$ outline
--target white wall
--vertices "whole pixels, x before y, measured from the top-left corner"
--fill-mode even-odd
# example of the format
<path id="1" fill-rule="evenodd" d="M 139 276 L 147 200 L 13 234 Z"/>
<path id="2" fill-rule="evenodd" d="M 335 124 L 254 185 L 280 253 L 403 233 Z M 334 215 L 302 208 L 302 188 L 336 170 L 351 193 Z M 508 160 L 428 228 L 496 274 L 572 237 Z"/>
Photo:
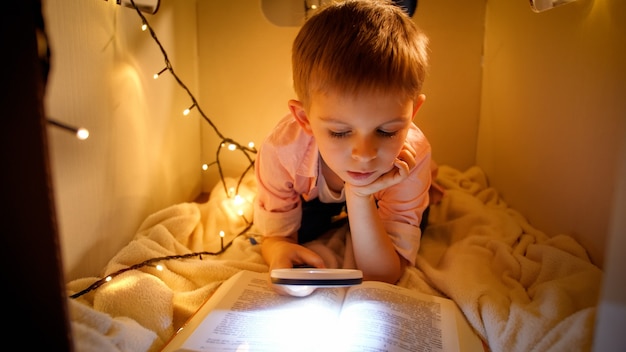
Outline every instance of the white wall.
<path id="1" fill-rule="evenodd" d="M 599 266 L 603 265 L 619 167 L 624 161 L 619 155 L 620 141 L 626 138 L 626 101 L 623 97 L 626 87 L 626 2 L 619 0 L 580 0 L 540 13 L 531 12 L 527 1 L 489 0 L 487 4 L 484 69 L 477 162 L 487 173 L 491 183 L 511 206 L 521 211 L 534 226 L 550 235 L 561 233 L 570 234 L 587 248 L 592 259 Z"/>
<path id="2" fill-rule="evenodd" d="M 476 164 L 476 146 L 478 134 L 483 57 L 483 47 L 485 19 L 485 0 L 419 0 L 414 19 L 430 38 L 431 58 L 429 72 L 423 88 L 427 98 L 425 103 L 416 117 L 415 122 L 425 133 L 433 147 L 433 157 L 439 164 L 447 164 L 462 171 Z"/>
<path id="3" fill-rule="evenodd" d="M 605 273 L 597 318 L 593 350 L 598 352 L 622 351 L 626 342 L 623 328 L 626 323 L 626 285 L 624 279 L 626 240 L 626 184 L 626 102 L 622 96 L 626 89 L 626 2 L 619 0 L 581 0 L 541 13 L 530 12 L 524 1 L 488 0 L 487 6 L 483 84 L 477 162 L 486 171 L 492 185 L 499 190 L 509 205 L 521 211 L 534 226 L 550 234 L 569 233 L 583 244 L 596 264 L 604 267 Z"/>
<path id="4" fill-rule="evenodd" d="M 60 128 L 49 127 L 50 155 L 64 266 L 67 280 L 88 276 L 97 276 L 108 260 L 130 241 L 139 225 L 149 214 L 170 204 L 193 199 L 200 192 L 201 184 L 200 153 L 200 123 L 197 116 L 182 117 L 181 113 L 191 102 L 168 74 L 155 81 L 151 76 L 165 67 L 163 56 L 148 32 L 141 32 L 141 19 L 133 9 L 119 6 L 113 1 L 89 0 L 43 1 L 44 20 L 52 54 L 52 65 L 45 99 L 47 115 L 64 123 L 88 128 L 91 134 L 89 139 L 81 142 Z M 195 0 L 162 1 L 157 16 L 146 16 L 167 51 L 176 71 L 191 89 L 197 89 Z"/>

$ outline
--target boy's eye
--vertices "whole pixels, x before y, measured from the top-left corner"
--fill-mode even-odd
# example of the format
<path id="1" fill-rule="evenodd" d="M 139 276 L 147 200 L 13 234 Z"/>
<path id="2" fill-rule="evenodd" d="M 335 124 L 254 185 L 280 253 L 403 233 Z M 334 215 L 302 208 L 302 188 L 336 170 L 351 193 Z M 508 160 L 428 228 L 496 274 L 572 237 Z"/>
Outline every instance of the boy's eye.
<path id="1" fill-rule="evenodd" d="M 394 131 L 393 132 L 381 130 L 380 129 L 376 131 L 378 134 L 384 137 L 392 137 L 396 135 L 397 133 L 398 132 Z"/>
<path id="2" fill-rule="evenodd" d="M 341 138 L 347 136 L 349 133 L 349 131 L 338 132 L 336 131 L 329 130 L 329 133 L 331 137 L 337 138 Z"/>
<path id="3" fill-rule="evenodd" d="M 350 131 L 341 131 L 341 132 L 329 130 L 329 133 L 331 137 L 336 138 L 342 138 L 348 136 L 350 133 Z M 379 129 L 375 132 L 379 135 L 383 137 L 389 138 L 393 137 L 398 133 L 395 131 L 387 131 Z"/>

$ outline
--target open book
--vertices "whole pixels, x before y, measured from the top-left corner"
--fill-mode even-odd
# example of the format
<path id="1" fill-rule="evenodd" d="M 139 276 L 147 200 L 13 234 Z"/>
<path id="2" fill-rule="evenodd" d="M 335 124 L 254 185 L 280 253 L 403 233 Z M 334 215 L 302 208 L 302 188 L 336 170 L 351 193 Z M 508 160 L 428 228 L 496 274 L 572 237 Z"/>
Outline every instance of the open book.
<path id="1" fill-rule="evenodd" d="M 186 351 L 265 351 L 269 352 L 290 351 L 454 351 L 484 351 L 482 341 L 473 331 L 454 302 L 448 299 L 419 293 L 405 288 L 381 282 L 367 281 L 352 287 L 319 288 L 309 296 L 303 297 L 281 296 L 271 288 L 268 274 L 243 270 L 224 282 L 220 287 L 170 340 L 164 347 L 163 352 Z"/>

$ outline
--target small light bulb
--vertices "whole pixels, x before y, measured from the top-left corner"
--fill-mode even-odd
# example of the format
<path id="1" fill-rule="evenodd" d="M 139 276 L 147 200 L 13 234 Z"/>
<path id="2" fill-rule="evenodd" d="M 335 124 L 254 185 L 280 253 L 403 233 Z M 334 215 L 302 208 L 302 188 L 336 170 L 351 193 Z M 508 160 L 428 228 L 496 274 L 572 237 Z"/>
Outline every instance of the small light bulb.
<path id="1" fill-rule="evenodd" d="M 196 105 L 195 103 L 193 104 L 188 108 L 183 111 L 183 115 L 185 116 L 189 115 L 189 114 L 192 108 L 193 109 Z"/>
<path id="2" fill-rule="evenodd" d="M 162 73 L 166 71 L 167 69 L 167 67 L 164 68 L 160 71 L 159 72 L 154 74 L 153 77 L 154 79 L 158 79 Z"/>
<path id="3" fill-rule="evenodd" d="M 207 169 L 208 171 L 208 164 L 204 163 L 202 166 L 202 169 L 206 171 Z"/>
<path id="4" fill-rule="evenodd" d="M 237 149 L 237 146 L 234 144 L 229 144 L 228 147 L 229 150 L 233 151 Z"/>
<path id="5" fill-rule="evenodd" d="M 83 128 L 79 128 L 76 133 L 77 138 L 80 140 L 84 140 L 88 138 L 89 136 L 89 132 L 87 129 Z"/>
<path id="6" fill-rule="evenodd" d="M 224 238 L 225 234 L 224 231 L 220 231 L 219 233 L 220 237 L 220 247 L 223 251 L 224 249 Z"/>

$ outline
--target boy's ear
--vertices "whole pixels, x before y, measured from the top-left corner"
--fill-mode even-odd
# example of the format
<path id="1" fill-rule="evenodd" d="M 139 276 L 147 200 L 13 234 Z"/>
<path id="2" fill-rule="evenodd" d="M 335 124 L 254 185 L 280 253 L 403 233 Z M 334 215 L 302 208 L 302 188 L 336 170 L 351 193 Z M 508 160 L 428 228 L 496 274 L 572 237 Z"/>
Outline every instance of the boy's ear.
<path id="1" fill-rule="evenodd" d="M 288 104 L 290 111 L 292 115 L 302 128 L 307 134 L 312 134 L 312 131 L 310 123 L 302 102 L 297 100 L 289 100 Z"/>
<path id="2" fill-rule="evenodd" d="M 423 94 L 419 94 L 416 99 L 414 104 L 413 111 L 413 118 L 415 118 L 416 114 L 423 104 L 426 98 L 427 97 Z"/>

